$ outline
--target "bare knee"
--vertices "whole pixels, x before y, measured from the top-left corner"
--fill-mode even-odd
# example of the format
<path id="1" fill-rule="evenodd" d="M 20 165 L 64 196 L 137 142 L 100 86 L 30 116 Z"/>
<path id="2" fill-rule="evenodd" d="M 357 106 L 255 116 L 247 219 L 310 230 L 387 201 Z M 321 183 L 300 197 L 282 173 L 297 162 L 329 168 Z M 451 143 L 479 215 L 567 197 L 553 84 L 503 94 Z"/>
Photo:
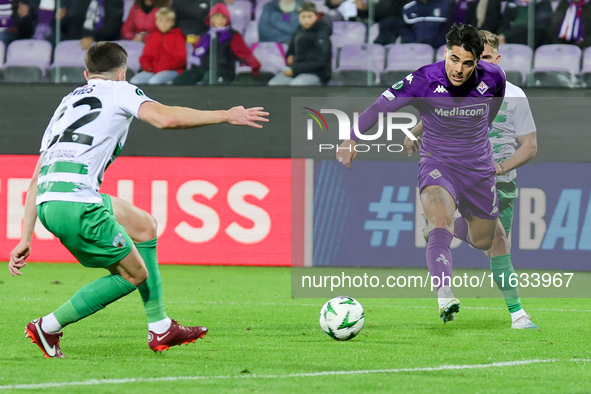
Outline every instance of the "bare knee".
<path id="1" fill-rule="evenodd" d="M 471 239 L 471 242 L 474 247 L 481 250 L 490 250 L 493 245 L 494 238 L 494 234 L 491 236 L 484 236 L 480 238 L 476 239 Z"/>
<path id="2" fill-rule="evenodd" d="M 134 241 L 139 243 L 149 241 L 157 237 L 157 222 L 155 218 L 151 215 L 144 211 L 144 216 L 143 214 L 142 221 L 141 230 L 136 233 Z"/>
<path id="3" fill-rule="evenodd" d="M 503 228 L 501 226 L 501 230 L 497 230 L 491 247 L 488 253 L 489 257 L 494 257 L 509 254 L 510 252 L 510 243 L 508 238 Z"/>

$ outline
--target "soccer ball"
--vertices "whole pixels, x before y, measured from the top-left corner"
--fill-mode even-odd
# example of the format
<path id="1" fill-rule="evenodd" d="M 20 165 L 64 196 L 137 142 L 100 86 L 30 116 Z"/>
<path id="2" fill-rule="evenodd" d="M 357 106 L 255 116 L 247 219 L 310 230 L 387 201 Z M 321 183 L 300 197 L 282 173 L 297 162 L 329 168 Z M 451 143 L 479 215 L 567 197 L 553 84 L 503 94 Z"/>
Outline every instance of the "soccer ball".
<path id="1" fill-rule="evenodd" d="M 339 296 L 326 302 L 321 309 L 319 322 L 322 329 L 325 333 L 334 339 L 339 340 L 348 340 L 356 336 L 361 330 L 364 324 L 364 310 L 362 306 L 358 301 L 351 297 L 345 296 Z"/>

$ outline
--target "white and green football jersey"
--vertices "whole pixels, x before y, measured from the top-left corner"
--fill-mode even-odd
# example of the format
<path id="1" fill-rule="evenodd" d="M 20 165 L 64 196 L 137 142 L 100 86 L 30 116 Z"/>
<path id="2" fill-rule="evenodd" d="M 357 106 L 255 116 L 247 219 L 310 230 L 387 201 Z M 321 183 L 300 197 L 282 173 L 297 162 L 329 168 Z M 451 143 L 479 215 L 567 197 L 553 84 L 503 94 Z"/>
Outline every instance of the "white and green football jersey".
<path id="1" fill-rule="evenodd" d="M 78 88 L 62 99 L 43 135 L 40 151 L 43 155 L 37 189 L 36 205 L 49 201 L 64 201 L 102 204 L 102 199 L 98 192 L 106 167 L 116 159 L 126 140 L 132 117 L 138 117 L 139 106 L 146 101 L 152 101 L 139 88 L 124 81 L 116 81 L 97 79 L 92 79 L 84 86 Z"/>
<path id="2" fill-rule="evenodd" d="M 507 81 L 504 101 L 489 130 L 489 138 L 493 151 L 493 158 L 498 163 L 505 161 L 515 153 L 518 143 L 517 138 L 524 135 L 536 132 L 536 126 L 529 105 L 527 98 L 522 89 Z M 509 182 L 516 178 L 517 174 L 516 170 L 512 170 L 507 173 L 496 177 L 497 182 Z"/>

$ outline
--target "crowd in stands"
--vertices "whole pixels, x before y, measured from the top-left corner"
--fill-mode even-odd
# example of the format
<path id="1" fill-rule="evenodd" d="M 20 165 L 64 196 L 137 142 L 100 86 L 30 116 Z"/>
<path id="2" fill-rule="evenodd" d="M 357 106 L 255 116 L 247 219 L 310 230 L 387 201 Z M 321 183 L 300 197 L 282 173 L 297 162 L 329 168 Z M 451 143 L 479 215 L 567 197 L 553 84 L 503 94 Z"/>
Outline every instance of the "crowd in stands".
<path id="1" fill-rule="evenodd" d="M 0 59 L 4 59 L 9 45 L 15 40 L 32 39 L 46 40 L 54 45 L 58 41 L 77 40 L 84 51 L 97 41 L 127 40 L 142 43 L 143 51 L 139 59 L 140 69 L 136 70 L 131 81 L 138 84 L 147 83 L 197 84 L 232 83 L 237 77 L 246 75 L 255 82 L 260 73 L 270 73 L 265 67 L 265 59 L 258 58 L 273 50 L 280 53 L 284 62 L 282 69 L 266 79 L 270 84 L 312 85 L 328 83 L 335 66 L 335 59 L 344 43 L 337 43 L 332 25 L 348 22 L 376 23 L 372 28 L 363 30 L 363 42 L 372 42 L 384 46 L 395 43 L 409 43 L 428 44 L 436 50 L 443 44 L 446 31 L 455 23 L 467 23 L 499 35 L 501 43 L 528 44 L 528 25 L 531 2 L 535 2 L 534 50 L 545 44 L 573 44 L 583 49 L 591 45 L 591 6 L 588 0 L 318 0 L 304 2 L 300 0 L 61 0 L 60 8 L 56 10 L 56 0 L 0 0 L 0 51 Z M 373 12 L 370 16 L 368 1 L 373 2 Z"/>

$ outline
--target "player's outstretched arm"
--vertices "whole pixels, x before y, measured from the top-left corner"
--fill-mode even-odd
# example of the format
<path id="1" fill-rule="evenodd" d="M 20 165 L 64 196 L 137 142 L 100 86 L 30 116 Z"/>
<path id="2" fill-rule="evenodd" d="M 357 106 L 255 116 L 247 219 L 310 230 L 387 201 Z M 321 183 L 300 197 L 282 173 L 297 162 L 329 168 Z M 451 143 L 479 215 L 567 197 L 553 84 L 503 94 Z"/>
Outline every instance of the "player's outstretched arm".
<path id="1" fill-rule="evenodd" d="M 501 175 L 522 166 L 531 160 L 537 154 L 537 133 L 533 132 L 525 135 L 519 136 L 520 146 L 511 157 L 502 163 L 495 163 L 496 175 Z"/>
<path id="2" fill-rule="evenodd" d="M 351 139 L 343 140 L 343 143 L 339 146 L 337 150 L 336 155 L 337 160 L 351 170 L 351 163 L 357 155 L 357 151 L 355 149 L 357 142 Z"/>
<path id="3" fill-rule="evenodd" d="M 198 110 L 186 107 L 174 106 L 169 106 L 153 101 L 142 103 L 139 110 L 139 119 L 151 124 L 157 128 L 166 129 L 182 129 L 193 128 L 222 123 L 227 123 L 233 125 L 244 125 L 262 129 L 262 125 L 256 122 L 269 122 L 267 117 L 269 113 L 264 111 L 263 107 L 245 108 L 241 106 L 232 107 L 228 110 L 214 110 L 210 111 Z"/>
<path id="4" fill-rule="evenodd" d="M 34 174 L 29 186 L 25 203 L 25 207 L 24 224 L 20 242 L 13 250 L 10 255 L 10 260 L 8 265 L 11 275 L 23 275 L 20 271 L 26 264 L 25 260 L 30 255 L 30 245 L 37 216 L 36 206 L 35 201 L 37 193 L 37 182 L 41 164 L 41 158 L 40 156 Z"/>

